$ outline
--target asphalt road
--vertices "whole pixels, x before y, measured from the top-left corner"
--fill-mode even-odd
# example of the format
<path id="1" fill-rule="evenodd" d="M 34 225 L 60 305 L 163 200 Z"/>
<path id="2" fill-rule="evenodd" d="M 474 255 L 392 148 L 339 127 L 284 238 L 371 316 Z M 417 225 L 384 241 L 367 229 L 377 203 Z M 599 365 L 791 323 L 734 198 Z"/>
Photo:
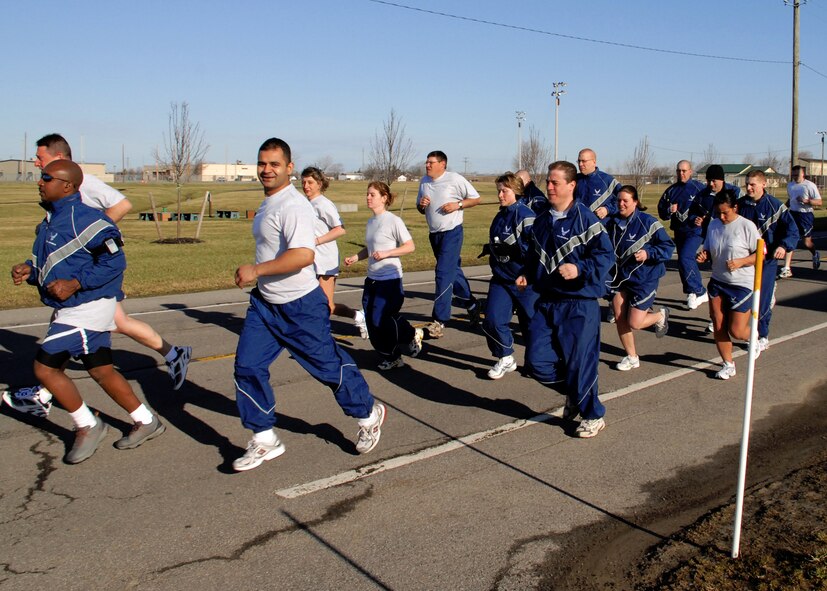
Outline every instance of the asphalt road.
<path id="1" fill-rule="evenodd" d="M 711 470 L 721 451 L 737 446 L 741 433 L 747 361 L 745 350 L 736 359 L 739 375 L 726 382 L 713 379 L 719 360 L 707 327 L 706 308 L 686 312 L 674 264 L 661 284 L 658 302 L 672 307 L 670 335 L 657 341 L 652 332 L 636 333 L 641 369 L 621 373 L 613 368 L 623 355 L 614 325 L 604 323 L 599 388 L 607 407 L 607 428 L 593 441 L 572 438 L 573 426 L 558 419 L 563 397 L 515 371 L 496 382 L 485 377 L 493 362 L 481 334 L 473 332 L 459 312 L 441 340 L 427 340 L 422 355 L 403 368 L 379 373 L 375 354 L 348 320 L 332 323 L 339 343 L 350 351 L 388 415 L 379 445 L 369 456 L 355 454 L 356 421 L 343 415 L 330 394 L 285 354 L 271 366 L 285 455 L 247 473 L 233 474 L 229 463 L 242 453 L 249 436 L 237 419 L 232 378 L 233 355 L 246 307 L 246 293 L 236 290 L 126 301 L 126 310 L 151 324 L 170 341 L 194 346 L 188 384 L 173 393 L 160 357 L 121 336 L 115 336 L 116 362 L 138 393 L 159 413 L 169 430 L 136 450 L 116 451 L 112 432 L 91 459 L 74 467 L 61 462 L 73 438 L 68 414 L 56 408 L 47 421 L 0 410 L 0 520 L 0 588 L 5 589 L 378 589 L 525 589 L 537 586 L 550 562 L 567 560 L 567 536 L 579 528 L 605 520 L 642 533 L 655 542 L 670 534 L 672 525 L 652 530 L 635 517 L 655 508 L 665 514 L 684 511 L 687 501 L 658 495 L 660 484 L 678 481 L 688 469 L 716 475 L 723 490 L 734 490 L 738 467 Z M 758 360 L 752 413 L 756 430 L 784 429 L 776 417 L 805 405 L 815 386 L 827 379 L 822 346 L 827 335 L 826 270 L 815 272 L 798 252 L 794 279 L 780 282 L 770 347 Z M 49 309 L 0 311 L 0 382 L 17 386 L 31 383 L 31 360 L 48 321 Z M 428 272 L 406 274 L 406 314 L 420 326 L 430 319 L 433 276 Z M 128 431 L 128 417 L 77 367 L 72 367 L 83 396 L 117 430 Z M 360 280 L 341 282 L 337 300 L 355 306 L 361 298 Z M 487 291 L 487 267 L 466 269 L 478 296 Z"/>

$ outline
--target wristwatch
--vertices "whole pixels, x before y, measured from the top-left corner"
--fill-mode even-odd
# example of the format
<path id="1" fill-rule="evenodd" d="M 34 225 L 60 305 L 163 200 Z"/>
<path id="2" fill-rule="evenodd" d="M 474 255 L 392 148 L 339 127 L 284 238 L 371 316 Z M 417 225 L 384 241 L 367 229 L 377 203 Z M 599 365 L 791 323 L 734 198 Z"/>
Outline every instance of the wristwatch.
<path id="1" fill-rule="evenodd" d="M 458 209 L 461 210 L 463 209 L 463 203 L 461 200 L 459 203 Z"/>

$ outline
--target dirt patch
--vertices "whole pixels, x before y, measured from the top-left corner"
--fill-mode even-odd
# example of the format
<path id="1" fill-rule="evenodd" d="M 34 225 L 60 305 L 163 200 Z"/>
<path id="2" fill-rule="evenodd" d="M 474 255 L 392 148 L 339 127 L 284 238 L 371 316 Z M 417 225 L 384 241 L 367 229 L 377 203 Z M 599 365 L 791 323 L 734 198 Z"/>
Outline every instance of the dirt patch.
<path id="1" fill-rule="evenodd" d="M 780 407 L 753 428 L 750 445 L 747 493 L 745 497 L 740 559 L 730 559 L 735 505 L 733 480 L 738 464 L 739 446 L 726 447 L 706 464 L 682 471 L 674 479 L 651 484 L 648 491 L 656 509 L 648 507 L 621 520 L 606 520 L 570 533 L 556 541 L 564 551 L 550 555 L 543 566 L 540 589 L 593 590 L 656 590 L 827 589 L 827 452 L 827 382 L 815 386 L 805 404 L 791 409 Z"/>

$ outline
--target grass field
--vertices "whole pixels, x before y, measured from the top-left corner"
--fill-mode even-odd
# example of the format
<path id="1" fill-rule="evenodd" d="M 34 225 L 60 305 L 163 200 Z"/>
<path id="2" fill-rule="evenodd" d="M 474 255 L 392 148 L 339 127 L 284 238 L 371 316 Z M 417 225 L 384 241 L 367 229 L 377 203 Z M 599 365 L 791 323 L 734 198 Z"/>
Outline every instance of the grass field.
<path id="1" fill-rule="evenodd" d="M 175 212 L 176 190 L 174 184 L 149 184 L 114 184 L 132 201 L 133 209 L 119 225 L 124 236 L 128 265 L 123 289 L 130 297 L 138 297 L 229 288 L 233 287 L 233 272 L 241 264 L 253 261 L 254 243 L 251 232 L 252 220 L 245 219 L 245 211 L 257 209 L 263 197 L 259 183 L 188 184 L 182 187 L 182 212 L 199 213 L 205 193 L 210 190 L 213 214 L 219 210 L 239 210 L 241 219 L 232 220 L 206 217 L 201 230 L 202 243 L 182 244 L 158 244 L 155 223 L 139 220 L 139 213 L 150 211 L 150 191 L 159 209 Z M 36 185 L 32 183 L 0 183 L 0 269 L 8 269 L 30 257 L 34 229 L 43 217 Z M 432 269 L 434 261 L 428 240 L 425 219 L 414 207 L 418 184 L 414 183 L 395 183 L 392 189 L 398 196 L 391 209 L 403 218 L 413 237 L 418 250 L 402 259 L 404 268 L 409 271 Z M 334 181 L 326 194 L 333 202 L 358 204 L 358 212 L 341 214 L 348 232 L 338 243 L 341 257 L 357 252 L 364 244 L 364 228 L 370 212 L 363 203 L 367 182 Z M 483 260 L 476 258 L 487 238 L 490 222 L 498 209 L 494 183 L 480 182 L 476 186 L 481 195 L 481 205 L 465 211 L 463 265 L 478 264 Z M 36 289 L 26 285 L 15 288 L 6 274 L 8 288 L 4 289 L 0 309 L 36 306 L 40 303 Z M 665 186 L 648 185 L 642 199 L 652 213 Z M 181 223 L 181 237 L 194 237 L 198 222 Z M 161 222 L 163 238 L 175 238 L 176 222 Z M 365 274 L 366 263 L 362 262 L 343 271 L 343 276 Z M 825 211 L 816 214 L 825 223 Z"/>

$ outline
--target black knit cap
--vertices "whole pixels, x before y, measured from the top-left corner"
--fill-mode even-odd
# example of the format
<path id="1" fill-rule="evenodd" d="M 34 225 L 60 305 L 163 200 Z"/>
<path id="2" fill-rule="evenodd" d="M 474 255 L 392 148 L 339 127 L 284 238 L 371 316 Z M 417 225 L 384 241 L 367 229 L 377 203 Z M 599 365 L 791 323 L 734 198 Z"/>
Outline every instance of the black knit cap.
<path id="1" fill-rule="evenodd" d="M 719 165 L 713 164 L 708 167 L 706 171 L 706 180 L 725 180 L 724 169 Z"/>

